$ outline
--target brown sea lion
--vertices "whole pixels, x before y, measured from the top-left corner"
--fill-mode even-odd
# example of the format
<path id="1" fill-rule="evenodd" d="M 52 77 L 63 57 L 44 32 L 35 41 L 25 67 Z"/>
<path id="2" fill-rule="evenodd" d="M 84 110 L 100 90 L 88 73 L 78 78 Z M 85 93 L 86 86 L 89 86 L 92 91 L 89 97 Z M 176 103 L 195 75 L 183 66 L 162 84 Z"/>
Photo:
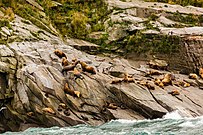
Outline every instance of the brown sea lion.
<path id="1" fill-rule="evenodd" d="M 64 87 L 64 91 L 72 96 L 75 96 L 75 93 L 73 89 L 72 91 L 69 87 L 68 83 L 65 83 Z"/>
<path id="2" fill-rule="evenodd" d="M 156 70 L 151 70 L 147 72 L 145 76 L 157 75 L 161 75 L 162 73 Z"/>
<path id="3" fill-rule="evenodd" d="M 171 74 L 167 74 L 169 73 L 165 74 L 163 79 L 162 82 L 165 86 L 170 85 L 172 85 L 172 81 L 174 78 L 175 77 Z"/>
<path id="4" fill-rule="evenodd" d="M 199 70 L 199 74 L 202 79 L 203 79 L 203 68 L 200 68 Z"/>
<path id="5" fill-rule="evenodd" d="M 68 58 L 62 57 L 62 66 L 67 66 L 71 63 L 66 59 Z"/>
<path id="6" fill-rule="evenodd" d="M 64 114 L 68 116 L 70 115 L 70 113 L 69 108 L 68 108 L 64 110 Z"/>
<path id="7" fill-rule="evenodd" d="M 76 80 L 78 78 L 83 79 L 81 72 L 78 71 L 77 68 L 74 68 L 73 75 L 74 73 L 75 79 Z"/>
<path id="8" fill-rule="evenodd" d="M 173 84 L 179 87 L 181 86 L 185 88 L 186 87 L 190 87 L 190 83 L 188 83 L 184 81 L 177 81 Z"/>
<path id="9" fill-rule="evenodd" d="M 65 66 L 62 70 L 62 72 L 63 74 L 68 71 L 74 70 L 74 69 L 80 61 L 77 61 L 67 66 Z"/>
<path id="10" fill-rule="evenodd" d="M 109 103 L 107 107 L 107 108 L 116 110 L 118 108 L 116 104 L 114 103 Z"/>
<path id="11" fill-rule="evenodd" d="M 193 73 L 190 73 L 189 75 L 189 79 L 197 79 L 198 78 L 197 74 Z"/>
<path id="12" fill-rule="evenodd" d="M 65 83 L 64 87 L 64 91 L 74 97 L 80 97 L 80 95 L 81 95 L 79 91 L 75 91 L 69 88 L 69 87 L 68 83 Z"/>
<path id="13" fill-rule="evenodd" d="M 161 80 L 162 79 L 155 78 L 154 84 L 162 88 L 164 87 L 164 85 Z"/>
<path id="14" fill-rule="evenodd" d="M 190 87 L 191 86 L 190 83 L 184 82 L 183 88 L 184 87 Z"/>
<path id="15" fill-rule="evenodd" d="M 64 109 L 68 108 L 67 107 L 67 105 L 63 103 L 60 103 L 59 106 L 60 106 Z"/>
<path id="16" fill-rule="evenodd" d="M 124 80 L 121 79 L 115 79 L 111 81 L 111 84 L 115 84 L 120 83 Z"/>
<path id="17" fill-rule="evenodd" d="M 126 82 L 130 82 L 128 83 L 132 82 L 135 82 L 134 78 L 130 77 L 127 72 L 126 74 L 125 72 L 123 81 Z"/>
<path id="18" fill-rule="evenodd" d="M 42 111 L 47 112 L 51 114 L 55 114 L 54 115 L 56 114 L 53 110 L 52 108 L 48 107 L 44 108 L 43 107 Z"/>
<path id="19" fill-rule="evenodd" d="M 155 86 L 154 86 L 148 82 L 146 82 L 145 86 L 150 90 L 155 90 Z"/>
<path id="20" fill-rule="evenodd" d="M 60 58 L 64 57 L 67 58 L 67 55 L 66 57 L 65 53 L 58 49 L 57 49 L 53 52 Z"/>
<path id="21" fill-rule="evenodd" d="M 88 72 L 94 74 L 96 74 L 96 69 L 95 71 L 94 67 L 88 65 L 84 62 L 80 62 L 82 69 L 84 72 Z"/>
<path id="22" fill-rule="evenodd" d="M 146 87 L 150 90 L 155 90 L 155 86 L 154 86 L 147 81 L 141 80 L 143 81 L 138 82 L 138 84 L 140 84 Z"/>
<path id="23" fill-rule="evenodd" d="M 180 92 L 177 90 L 173 90 L 170 92 L 167 93 L 173 95 L 171 96 L 180 95 Z"/>
<path id="24" fill-rule="evenodd" d="M 79 61 L 76 59 L 78 58 L 73 58 L 72 61 L 73 62 Z"/>
<path id="25" fill-rule="evenodd" d="M 76 97 L 77 95 L 78 99 L 81 95 L 82 94 L 78 91 L 74 91 Z"/>

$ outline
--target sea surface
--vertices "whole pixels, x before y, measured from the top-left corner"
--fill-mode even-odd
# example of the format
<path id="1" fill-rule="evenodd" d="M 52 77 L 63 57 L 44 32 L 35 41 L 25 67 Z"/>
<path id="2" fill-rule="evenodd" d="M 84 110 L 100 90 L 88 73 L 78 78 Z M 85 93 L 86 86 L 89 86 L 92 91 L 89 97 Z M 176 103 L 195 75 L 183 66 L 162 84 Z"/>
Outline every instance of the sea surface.
<path id="1" fill-rule="evenodd" d="M 45 128 L 30 128 L 22 132 L 7 132 L 2 135 L 203 135 L 203 116 L 194 118 L 183 118 L 176 112 L 171 112 L 173 113 L 166 114 L 163 118 L 151 120 L 122 120 L 124 119 L 117 120 L 113 120 L 105 124 L 98 126 L 83 125 L 79 125 L 71 127 L 65 127 L 61 128 L 57 127 Z"/>

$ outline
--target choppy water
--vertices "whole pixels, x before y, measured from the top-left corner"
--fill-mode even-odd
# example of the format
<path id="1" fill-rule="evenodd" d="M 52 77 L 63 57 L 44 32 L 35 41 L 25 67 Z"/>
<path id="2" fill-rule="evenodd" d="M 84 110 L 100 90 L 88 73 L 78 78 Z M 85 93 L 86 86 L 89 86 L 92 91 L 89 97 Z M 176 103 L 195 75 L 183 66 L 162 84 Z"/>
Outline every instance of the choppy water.
<path id="1" fill-rule="evenodd" d="M 173 112 L 173 113 L 168 114 L 161 119 L 149 120 L 114 120 L 102 125 L 98 126 L 83 125 L 79 125 L 71 127 L 67 127 L 61 128 L 57 127 L 47 128 L 30 128 L 26 130 L 23 132 L 7 132 L 3 134 L 6 135 L 73 135 L 125 135 L 184 135 L 203 135 L 203 115 L 202 117 L 192 118 L 181 118 L 179 114 L 177 112 Z"/>

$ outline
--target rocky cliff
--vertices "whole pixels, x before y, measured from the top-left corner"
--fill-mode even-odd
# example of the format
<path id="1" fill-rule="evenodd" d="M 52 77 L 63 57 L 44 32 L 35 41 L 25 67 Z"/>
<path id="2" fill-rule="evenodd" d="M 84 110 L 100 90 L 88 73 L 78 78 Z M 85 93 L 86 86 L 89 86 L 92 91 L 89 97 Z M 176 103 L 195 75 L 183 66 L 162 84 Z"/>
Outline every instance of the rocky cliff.
<path id="1" fill-rule="evenodd" d="M 167 28 L 165 23 L 173 23 L 173 27 L 175 22 L 166 20 L 165 16 L 169 15 L 177 10 L 177 5 L 172 5 L 156 3 L 145 3 L 137 1 L 125 2 L 112 0 L 107 2 L 110 11 L 112 11 L 104 22 L 105 26 L 105 31 L 109 36 L 105 39 L 105 43 L 111 46 L 110 50 L 115 49 L 115 43 L 123 42 L 122 46 L 129 37 L 135 35 L 140 37 L 144 36 L 146 43 L 155 33 L 157 42 L 167 35 L 164 39 L 170 43 L 176 43 L 177 48 L 173 48 L 170 53 L 166 54 L 161 53 L 159 49 L 167 48 L 169 46 L 162 46 L 156 51 L 152 49 L 139 53 L 135 50 L 127 54 L 127 58 L 137 56 L 137 59 L 125 59 L 115 54 L 104 54 L 98 53 L 100 46 L 83 40 L 68 38 L 63 39 L 58 36 L 57 31 L 53 27 L 41 28 L 37 27 L 34 22 L 15 15 L 13 20 L 7 25 L 1 27 L 1 37 L 3 42 L 0 46 L 0 98 L 1 102 L 0 117 L 0 131 L 20 131 L 30 127 L 70 126 L 80 124 L 85 124 L 98 125 L 114 119 L 146 119 L 160 118 L 168 112 L 176 110 L 183 116 L 188 117 L 193 117 L 203 115 L 203 102 L 201 97 L 203 96 L 202 85 L 203 82 L 200 76 L 194 76 L 190 77 L 186 74 L 179 74 L 180 69 L 184 72 L 190 72 L 199 70 L 202 65 L 202 36 L 203 30 L 201 21 L 192 28 L 189 23 L 186 28 Z M 75 67 L 80 73 L 80 77 L 76 76 L 75 70 L 71 70 L 63 73 L 62 59 L 53 52 L 58 49 L 64 52 L 69 62 L 79 61 L 84 62 L 96 70 L 96 75 L 83 70 L 79 62 Z M 164 19 L 156 31 L 143 28 L 140 35 L 136 35 L 137 27 L 139 30 L 147 18 L 152 13 L 160 13 L 159 19 Z M 178 6 L 178 11 L 182 15 L 193 14 L 202 17 L 202 8 L 188 7 L 184 7 Z M 103 35 L 104 32 L 90 33 L 88 40 L 97 39 L 98 35 Z M 122 48 L 116 49 L 116 54 L 125 53 L 126 48 Z M 79 94 L 74 95 L 63 88 L 67 84 L 70 91 L 79 92 Z M 165 61 L 154 59 L 154 57 L 165 60 L 171 64 L 168 65 Z M 29 0 L 29 5 L 36 1 Z M 179 69 L 178 71 L 171 71 L 170 69 Z M 160 21 L 151 21 L 156 24 Z M 146 63 L 151 58 L 153 61 Z M 111 23 L 114 19 L 116 23 Z M 172 38 L 167 36 L 172 34 Z M 128 44 L 130 49 L 132 44 Z M 150 48 L 158 48 L 156 46 Z M 95 55 L 91 55 L 92 51 Z M 142 58 L 147 56 L 147 59 Z"/>

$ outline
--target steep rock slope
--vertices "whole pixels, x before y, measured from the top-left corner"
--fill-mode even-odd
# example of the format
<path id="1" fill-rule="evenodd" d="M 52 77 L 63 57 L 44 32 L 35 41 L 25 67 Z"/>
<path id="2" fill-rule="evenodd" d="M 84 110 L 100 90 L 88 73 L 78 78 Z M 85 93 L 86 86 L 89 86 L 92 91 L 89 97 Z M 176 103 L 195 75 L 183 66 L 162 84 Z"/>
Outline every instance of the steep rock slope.
<path id="1" fill-rule="evenodd" d="M 70 47 L 71 41 L 67 44 L 57 37 L 45 31 L 40 29 L 31 23 L 26 23 L 21 17 L 17 16 L 11 25 L 13 32 L 9 38 L 13 36 L 21 37 L 21 42 L 16 41 L 0 46 L 0 55 L 1 97 L 2 104 L 1 107 L 1 132 L 8 130 L 15 131 L 23 130 L 31 126 L 40 126 L 44 127 L 57 126 L 69 126 L 79 124 L 87 124 L 98 125 L 113 119 L 133 119 L 156 118 L 161 117 L 168 112 L 175 110 L 179 110 L 180 114 L 184 116 L 199 116 L 203 114 L 202 103 L 201 99 L 203 92 L 199 87 L 201 86 L 201 80 L 195 81 L 184 75 L 174 74 L 176 80 L 189 82 L 192 86 L 185 88 L 181 86 L 171 85 L 162 88 L 153 84 L 156 77 L 162 77 L 168 71 L 158 71 L 161 75 L 150 75 L 149 71 L 153 70 L 146 65 L 139 68 L 133 67 L 127 60 L 120 58 L 115 58 L 101 57 L 87 54 Z M 74 79 L 73 71 L 70 71 L 66 74 L 62 74 L 62 70 L 61 59 L 53 53 L 55 49 L 60 49 L 65 53 L 69 61 L 76 59 L 87 63 L 96 69 L 96 74 L 92 74 L 87 72 L 81 72 L 82 78 Z M 112 80 L 122 78 L 126 72 L 135 79 L 133 83 L 124 82 L 112 84 Z M 82 94 L 78 97 L 74 97 L 69 94 L 64 92 L 64 85 L 67 82 L 71 88 L 80 92 Z M 167 93 L 177 88 L 180 91 L 180 95 L 173 96 Z M 154 91 L 140 82 L 147 81 L 156 89 Z M 59 109 L 59 105 L 66 105 L 66 109 Z M 38 38 L 29 33 L 40 33 Z M 108 106 L 110 104 L 118 108 Z M 76 65 L 79 70 L 80 65 Z"/>

